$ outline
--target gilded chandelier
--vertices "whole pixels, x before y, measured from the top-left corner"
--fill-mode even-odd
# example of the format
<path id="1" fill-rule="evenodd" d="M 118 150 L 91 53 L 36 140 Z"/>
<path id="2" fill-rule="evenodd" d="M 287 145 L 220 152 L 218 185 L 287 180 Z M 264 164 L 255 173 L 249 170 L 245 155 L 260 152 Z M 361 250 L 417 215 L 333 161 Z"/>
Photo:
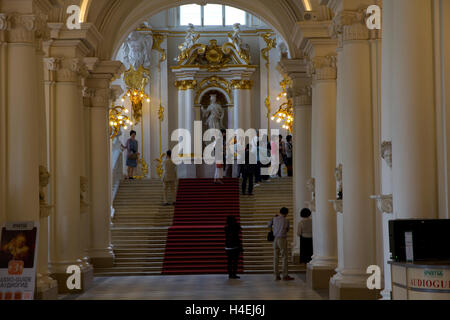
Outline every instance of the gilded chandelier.
<path id="1" fill-rule="evenodd" d="M 293 126 L 294 116 L 293 108 L 291 99 L 287 99 L 289 101 L 281 105 L 278 111 L 270 118 L 278 123 L 284 122 L 282 127 L 292 133 Z"/>
<path id="2" fill-rule="evenodd" d="M 287 102 L 282 104 L 279 108 L 277 112 L 272 116 L 271 120 L 279 123 L 283 122 L 282 128 L 288 130 L 292 133 L 294 117 L 294 112 L 292 103 L 292 99 L 287 98 L 287 90 L 292 86 L 292 82 L 290 78 L 286 77 L 282 80 L 280 84 L 283 91 L 277 96 L 277 102 L 283 99 L 287 99 Z"/>
<path id="3" fill-rule="evenodd" d="M 130 112 L 125 107 L 121 106 L 115 106 L 115 108 L 114 105 L 110 108 L 109 113 L 109 119 L 110 135 L 111 139 L 112 139 L 117 136 L 120 131 L 121 128 L 128 129 L 128 125 L 131 125 L 132 123 L 128 116 L 126 115 Z"/>
<path id="4" fill-rule="evenodd" d="M 150 98 L 145 92 L 145 86 L 147 85 L 149 76 L 149 71 L 142 66 L 140 66 L 136 71 L 131 65 L 129 70 L 125 72 L 124 76 L 124 80 L 127 87 L 127 93 L 122 98 L 122 102 L 125 102 L 125 96 L 130 100 L 132 109 L 132 116 L 136 124 L 139 123 L 142 117 L 142 108 L 144 99 L 145 100 L 150 103 Z"/>

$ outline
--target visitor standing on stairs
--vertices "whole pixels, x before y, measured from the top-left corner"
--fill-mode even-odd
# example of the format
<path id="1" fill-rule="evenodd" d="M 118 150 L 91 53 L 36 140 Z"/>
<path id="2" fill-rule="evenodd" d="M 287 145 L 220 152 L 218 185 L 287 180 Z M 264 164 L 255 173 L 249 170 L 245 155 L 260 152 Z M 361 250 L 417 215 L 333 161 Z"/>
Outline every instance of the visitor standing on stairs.
<path id="1" fill-rule="evenodd" d="M 289 135 L 286 137 L 285 152 L 286 156 L 286 160 L 285 165 L 286 163 L 288 173 L 288 177 L 292 177 L 293 175 L 293 150 L 292 137 L 293 136 Z"/>
<path id="2" fill-rule="evenodd" d="M 312 231 L 312 226 L 311 211 L 307 208 L 305 208 L 300 211 L 301 220 L 298 224 L 297 234 L 300 238 L 300 263 L 305 264 L 309 263 L 312 259 L 313 252 Z"/>
<path id="3" fill-rule="evenodd" d="M 273 234 L 275 238 L 273 243 L 274 255 L 274 270 L 275 280 L 281 280 L 279 269 L 279 256 L 281 255 L 283 267 L 282 274 L 283 272 L 283 280 L 288 281 L 295 279 L 288 275 L 288 255 L 287 234 L 289 230 L 290 226 L 289 220 L 286 218 L 289 212 L 288 208 L 284 207 L 280 211 L 280 215 L 275 217 L 269 222 L 268 227 L 273 230 Z"/>
<path id="4" fill-rule="evenodd" d="M 252 196 L 253 194 L 253 188 L 254 184 L 253 181 L 255 170 L 254 158 L 252 163 L 250 157 L 251 153 L 250 155 L 249 145 L 247 144 L 245 151 L 245 163 L 240 165 L 241 166 L 242 180 L 242 194 L 244 195 L 246 194 L 247 182 L 248 184 L 248 195 Z"/>
<path id="5" fill-rule="evenodd" d="M 177 169 L 171 158 L 172 151 L 168 150 L 166 154 L 166 158 L 164 162 L 164 171 L 162 179 L 163 181 L 163 186 L 164 190 L 163 195 L 164 199 L 164 205 L 170 205 L 168 201 L 169 191 L 171 195 L 172 200 L 172 204 L 175 204 L 176 198 L 176 193 L 175 193 L 177 178 Z"/>
<path id="6" fill-rule="evenodd" d="M 136 131 L 132 130 L 130 133 L 130 137 L 127 141 L 126 145 L 121 145 L 122 149 L 126 149 L 127 151 L 127 157 L 126 164 L 128 169 L 127 172 L 128 174 L 127 179 L 133 180 L 134 178 L 134 170 L 135 170 L 137 166 L 137 162 L 140 154 L 138 152 L 138 142 L 136 139 Z"/>
<path id="7" fill-rule="evenodd" d="M 240 254 L 243 250 L 242 246 L 242 242 L 240 236 L 241 230 L 241 226 L 237 222 L 234 216 L 227 216 L 227 224 L 225 227 L 225 234 L 226 238 L 225 245 L 225 249 L 227 254 L 228 266 L 228 271 L 229 279 L 241 279 L 237 275 L 238 265 Z"/>

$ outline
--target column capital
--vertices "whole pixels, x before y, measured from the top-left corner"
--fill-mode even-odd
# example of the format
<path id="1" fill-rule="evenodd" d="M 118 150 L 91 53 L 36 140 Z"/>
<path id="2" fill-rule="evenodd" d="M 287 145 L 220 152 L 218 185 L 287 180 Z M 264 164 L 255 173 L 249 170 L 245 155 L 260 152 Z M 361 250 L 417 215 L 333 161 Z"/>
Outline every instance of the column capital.
<path id="1" fill-rule="evenodd" d="M 329 80 L 337 80 L 337 55 L 328 55 L 326 56 L 319 56 L 307 59 L 308 74 L 312 77 L 314 81 Z"/>
<path id="2" fill-rule="evenodd" d="M 25 43 L 34 44 L 37 39 L 43 37 L 46 32 L 46 25 L 47 16 L 40 12 L 38 13 L 29 14 L 9 13 L 0 13 L 0 39 L 10 43 Z"/>
<path id="3" fill-rule="evenodd" d="M 253 83 L 253 81 L 249 80 L 231 80 L 230 85 L 233 89 L 244 90 L 248 90 L 252 89 Z"/>
<path id="4" fill-rule="evenodd" d="M 331 23 L 329 27 L 329 33 L 331 37 L 338 40 L 338 47 L 341 49 L 346 41 L 363 40 L 381 39 L 381 34 L 380 30 L 370 30 L 367 28 L 366 21 L 367 16 L 366 11 L 367 7 L 365 7 L 360 9 L 351 11 L 352 10 L 344 10 L 336 14 Z"/>
<path id="5" fill-rule="evenodd" d="M 181 91 L 191 90 L 195 89 L 197 85 L 197 81 L 195 80 L 177 80 L 179 81 L 175 81 L 175 87 L 176 87 Z"/>

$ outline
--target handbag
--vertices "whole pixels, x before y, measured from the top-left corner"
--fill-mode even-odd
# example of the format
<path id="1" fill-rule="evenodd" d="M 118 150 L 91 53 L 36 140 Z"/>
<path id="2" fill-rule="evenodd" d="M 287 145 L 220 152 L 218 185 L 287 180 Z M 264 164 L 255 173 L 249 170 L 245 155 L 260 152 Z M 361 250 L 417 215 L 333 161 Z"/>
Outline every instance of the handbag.
<path id="1" fill-rule="evenodd" d="M 133 153 L 129 155 L 128 158 L 130 160 L 137 160 L 138 156 L 136 153 Z"/>
<path id="2" fill-rule="evenodd" d="M 273 234 L 273 229 L 271 228 L 272 229 L 268 232 L 267 239 L 268 242 L 273 242 L 275 239 L 274 232 Z M 272 218 L 272 222 L 273 224 L 273 220 Z"/>
<path id="3" fill-rule="evenodd" d="M 268 232 L 267 239 L 268 242 L 273 242 L 275 239 L 273 232 L 273 230 L 272 230 Z"/>

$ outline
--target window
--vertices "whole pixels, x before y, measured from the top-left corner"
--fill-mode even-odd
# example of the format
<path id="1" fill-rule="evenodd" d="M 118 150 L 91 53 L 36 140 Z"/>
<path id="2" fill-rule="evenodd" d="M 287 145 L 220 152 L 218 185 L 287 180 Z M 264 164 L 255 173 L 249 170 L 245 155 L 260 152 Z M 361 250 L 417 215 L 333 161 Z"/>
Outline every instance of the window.
<path id="1" fill-rule="evenodd" d="M 179 26 L 186 26 L 191 23 L 197 26 L 230 26 L 236 23 L 243 25 L 247 24 L 247 14 L 245 11 L 232 7 L 215 4 L 209 4 L 202 6 L 194 4 L 184 5 L 179 7 Z"/>
<path id="2" fill-rule="evenodd" d="M 207 4 L 203 9 L 203 21 L 204 21 L 203 25 L 206 26 L 223 25 L 223 7 L 222 5 L 212 4 Z"/>
<path id="3" fill-rule="evenodd" d="M 186 26 L 190 23 L 194 24 L 195 25 L 202 25 L 202 7 L 199 5 L 193 4 L 189 4 L 191 5 L 186 5 L 180 6 L 180 25 Z"/>
<path id="4" fill-rule="evenodd" d="M 227 6 L 225 8 L 225 25 L 232 25 L 236 23 L 240 23 L 241 25 L 245 25 L 246 23 L 246 12 L 236 8 Z"/>

